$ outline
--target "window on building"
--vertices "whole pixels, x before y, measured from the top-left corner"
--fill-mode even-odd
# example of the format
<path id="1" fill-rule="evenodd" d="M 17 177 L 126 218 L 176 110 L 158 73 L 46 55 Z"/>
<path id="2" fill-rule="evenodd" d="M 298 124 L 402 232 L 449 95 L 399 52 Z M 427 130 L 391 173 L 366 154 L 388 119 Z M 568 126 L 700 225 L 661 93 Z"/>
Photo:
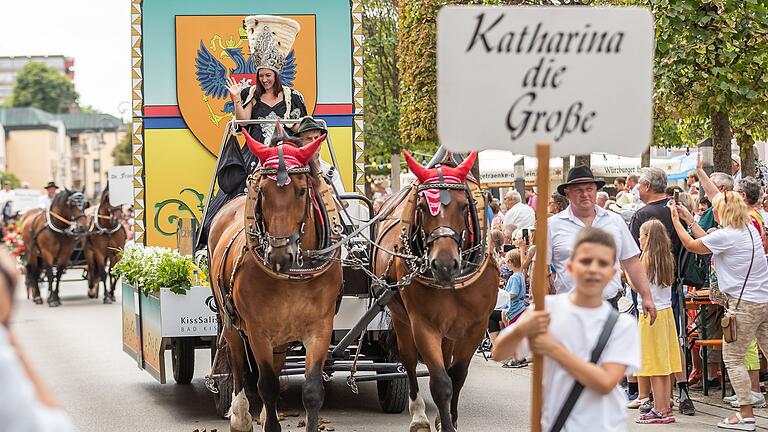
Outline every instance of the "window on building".
<path id="1" fill-rule="evenodd" d="M 102 192 L 102 190 L 101 181 L 95 181 L 94 184 L 94 196 L 99 196 Z"/>
<path id="2" fill-rule="evenodd" d="M 100 173 L 101 169 L 100 164 L 100 159 L 94 159 L 93 162 L 93 167 L 94 173 Z"/>

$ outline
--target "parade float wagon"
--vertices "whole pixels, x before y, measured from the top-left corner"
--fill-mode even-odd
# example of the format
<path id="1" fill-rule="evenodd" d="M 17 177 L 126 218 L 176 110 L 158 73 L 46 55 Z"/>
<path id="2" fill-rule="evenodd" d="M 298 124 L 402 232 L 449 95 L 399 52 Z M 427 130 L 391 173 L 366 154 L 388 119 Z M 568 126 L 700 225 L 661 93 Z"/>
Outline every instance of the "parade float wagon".
<path id="1" fill-rule="evenodd" d="M 223 141 L 231 131 L 232 114 L 226 94 L 213 93 L 197 72 L 202 60 L 219 62 L 236 79 L 256 79 L 241 72 L 250 55 L 242 19 L 251 14 L 269 14 L 289 17 L 299 22 L 302 29 L 294 44 L 287 84 L 303 93 L 308 113 L 329 130 L 329 136 L 320 156 L 337 168 L 347 192 L 338 196 L 364 210 L 359 214 L 372 215 L 371 203 L 362 194 L 364 188 L 363 145 L 362 7 L 359 0 L 296 1 L 264 0 L 257 4 L 194 2 L 179 0 L 132 0 L 132 74 L 133 78 L 132 125 L 136 244 L 173 248 L 195 236 L 193 227 L 200 224 L 211 193 L 211 182 Z M 123 350 L 162 384 L 166 382 L 166 350 L 171 350 L 173 374 L 177 383 L 187 383 L 193 378 L 195 349 L 215 350 L 218 328 L 214 301 L 209 287 L 195 285 L 184 290 L 166 285 L 146 294 L 140 286 L 123 283 Z M 345 266 L 343 296 L 336 318 L 325 374 L 358 370 L 360 375 L 351 374 L 347 384 L 356 392 L 358 382 L 377 381 L 380 404 L 384 412 L 401 412 L 407 404 L 406 374 L 395 356 L 385 306 L 392 294 L 373 286 L 366 275 L 370 246 L 360 238 L 347 241 L 345 254 L 352 251 L 361 258 L 357 266 Z M 217 362 L 217 368 L 205 380 L 213 392 L 218 412 L 223 415 L 230 406 L 231 384 L 227 362 Z M 289 352 L 284 375 L 304 374 L 301 346 Z M 348 219 L 348 231 L 354 230 L 355 221 Z"/>

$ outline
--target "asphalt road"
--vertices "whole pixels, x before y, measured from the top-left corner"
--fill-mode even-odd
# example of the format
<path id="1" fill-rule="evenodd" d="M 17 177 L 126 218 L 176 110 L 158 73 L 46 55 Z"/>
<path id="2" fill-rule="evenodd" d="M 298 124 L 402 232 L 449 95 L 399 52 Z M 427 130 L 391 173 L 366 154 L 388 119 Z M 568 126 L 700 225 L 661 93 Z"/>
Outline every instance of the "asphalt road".
<path id="1" fill-rule="evenodd" d="M 55 309 L 35 305 L 20 296 L 13 324 L 34 365 L 48 383 L 82 432 L 123 431 L 137 432 L 141 431 L 188 432 L 216 429 L 220 432 L 228 430 L 228 422 L 216 416 L 211 395 L 201 381 L 210 364 L 209 351 L 197 351 L 195 377 L 191 385 L 178 385 L 173 382 L 170 363 L 170 356 L 166 356 L 170 383 L 160 385 L 147 373 L 138 369 L 134 360 L 122 352 L 120 302 L 106 306 L 99 300 L 87 299 L 84 281 L 63 283 L 61 291 L 63 306 Z M 479 356 L 474 360 L 460 403 L 460 431 L 528 431 L 529 421 L 530 369 L 502 369 L 497 363 L 486 362 Z M 407 431 L 409 414 L 384 414 L 379 409 L 375 383 L 360 383 L 360 394 L 356 395 L 347 388 L 344 376 L 338 376 L 328 385 L 322 415 L 338 431 Z M 712 405 L 698 404 L 699 414 L 694 417 L 678 417 L 678 424 L 670 427 L 679 431 L 696 431 L 704 427 L 713 428 L 719 418 L 728 414 L 711 398 Z M 302 413 L 300 389 L 301 378 L 293 377 L 288 383 L 287 389 L 281 397 L 281 409 L 287 413 Z M 433 420 L 436 412 L 429 396 L 426 378 L 421 378 L 421 387 L 428 405 L 428 416 Z M 283 423 L 283 431 L 300 431 L 296 424 L 301 417 L 288 417 Z M 629 430 L 657 430 L 659 426 L 635 425 L 631 416 L 628 422 Z M 758 426 L 768 426 L 768 418 L 760 418 Z M 757 413 L 763 417 L 767 410 L 761 409 Z"/>

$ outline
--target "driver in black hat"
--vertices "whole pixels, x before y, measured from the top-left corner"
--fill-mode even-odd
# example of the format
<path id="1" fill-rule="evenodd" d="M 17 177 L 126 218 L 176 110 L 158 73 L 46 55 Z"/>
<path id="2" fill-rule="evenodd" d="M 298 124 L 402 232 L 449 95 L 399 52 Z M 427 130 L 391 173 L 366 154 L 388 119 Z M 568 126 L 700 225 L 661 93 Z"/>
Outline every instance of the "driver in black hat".
<path id="1" fill-rule="evenodd" d="M 555 277 L 554 285 L 558 294 L 573 290 L 573 280 L 565 267 L 571 256 L 572 246 L 577 235 L 582 228 L 589 227 L 599 228 L 608 232 L 617 243 L 616 266 L 624 269 L 630 281 L 643 299 L 642 307 L 645 313 L 650 314 L 652 324 L 656 317 L 656 309 L 651 296 L 648 278 L 639 259 L 640 250 L 622 217 L 596 205 L 597 191 L 605 185 L 605 181 L 597 180 L 588 166 L 576 166 L 569 171 L 566 183 L 557 186 L 558 193 L 566 197 L 570 205 L 565 210 L 549 218 L 548 227 L 548 260 L 554 269 Z M 614 278 L 605 289 L 603 294 L 604 298 L 616 308 L 621 294 L 621 272 L 617 272 Z"/>
<path id="2" fill-rule="evenodd" d="M 45 187 L 46 194 L 41 196 L 38 200 L 38 207 L 44 209 L 49 210 L 53 199 L 57 192 L 58 187 L 54 181 L 49 181 Z"/>

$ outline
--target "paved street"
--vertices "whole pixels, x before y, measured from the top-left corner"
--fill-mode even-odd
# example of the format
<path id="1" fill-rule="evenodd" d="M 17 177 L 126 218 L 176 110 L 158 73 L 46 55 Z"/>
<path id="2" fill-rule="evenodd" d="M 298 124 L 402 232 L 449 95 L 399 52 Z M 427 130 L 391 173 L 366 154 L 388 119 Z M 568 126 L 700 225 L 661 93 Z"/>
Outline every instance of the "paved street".
<path id="1" fill-rule="evenodd" d="M 123 431 L 144 431 L 191 432 L 197 429 L 227 431 L 229 423 L 216 417 L 211 396 L 204 386 L 201 377 L 209 371 L 208 351 L 197 351 L 195 379 L 191 385 L 175 385 L 169 377 L 170 384 L 160 385 L 145 372 L 137 369 L 135 361 L 121 351 L 120 304 L 103 305 L 101 301 L 86 299 L 84 283 L 69 282 L 62 286 L 63 306 L 57 309 L 34 305 L 20 296 L 14 325 L 35 366 L 49 383 L 82 432 Z M 462 396 L 460 425 L 463 431 L 528 431 L 529 387 L 530 369 L 507 370 L 478 356 L 470 370 L 470 376 Z M 337 431 L 405 431 L 408 423 L 408 414 L 393 415 L 380 413 L 374 383 L 361 383 L 359 395 L 351 394 L 342 376 L 335 378 L 328 387 L 322 414 Z M 698 403 L 700 414 L 694 417 L 678 417 L 678 423 L 669 430 L 696 431 L 702 428 L 712 429 L 718 418 L 728 413 L 721 408 Z M 301 411 L 300 380 L 292 377 L 280 406 L 288 413 Z M 283 423 L 284 431 L 297 431 L 297 417 L 290 417 Z M 630 421 L 630 430 L 654 430 L 658 427 L 636 425 Z M 436 410 L 427 396 L 429 418 L 434 418 Z M 760 411 L 762 426 L 768 426 L 765 409 Z M 422 379 L 422 388 L 426 389 L 426 379 Z"/>

